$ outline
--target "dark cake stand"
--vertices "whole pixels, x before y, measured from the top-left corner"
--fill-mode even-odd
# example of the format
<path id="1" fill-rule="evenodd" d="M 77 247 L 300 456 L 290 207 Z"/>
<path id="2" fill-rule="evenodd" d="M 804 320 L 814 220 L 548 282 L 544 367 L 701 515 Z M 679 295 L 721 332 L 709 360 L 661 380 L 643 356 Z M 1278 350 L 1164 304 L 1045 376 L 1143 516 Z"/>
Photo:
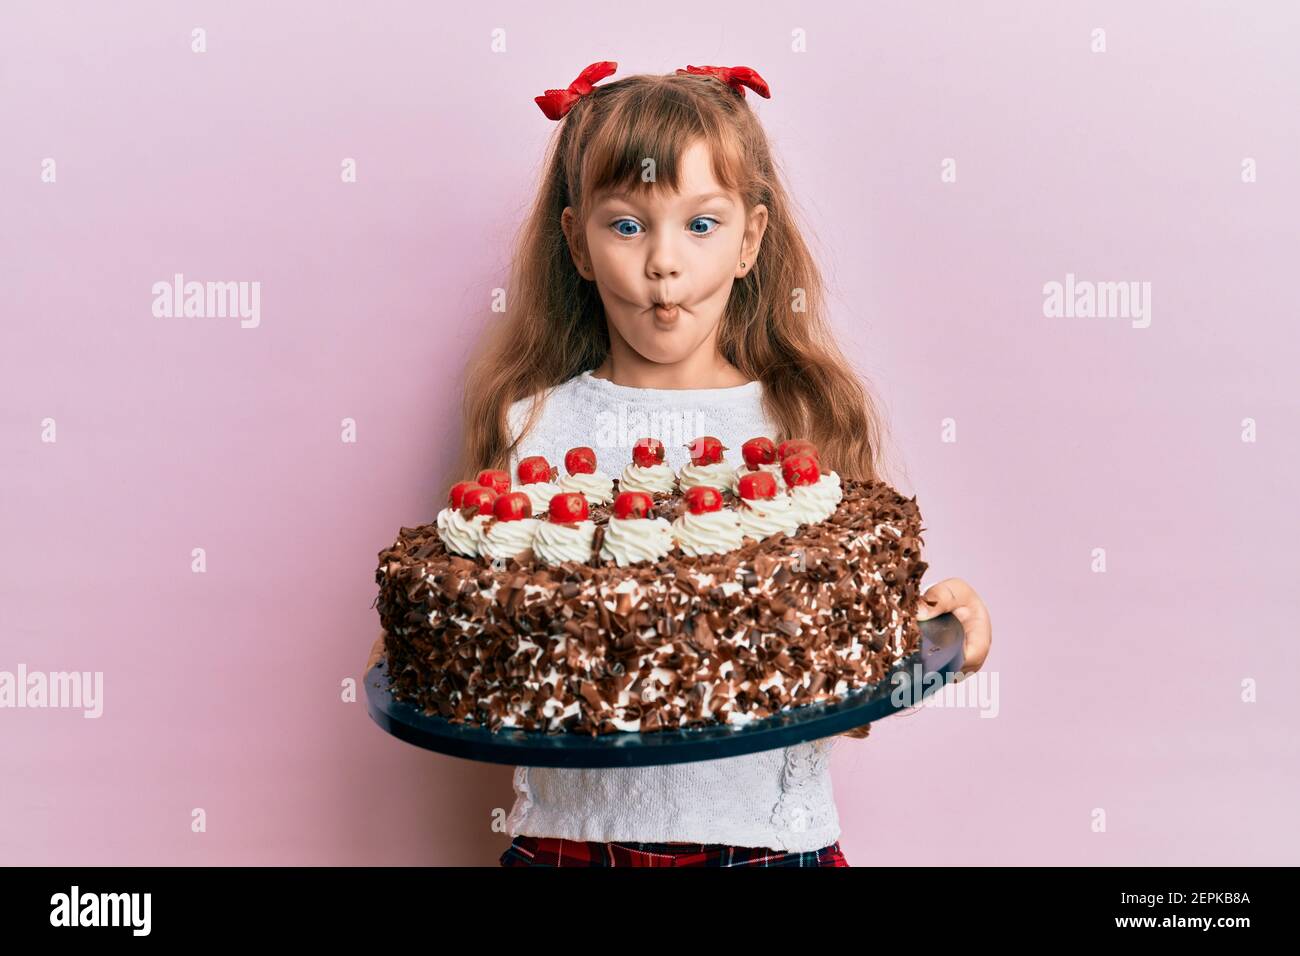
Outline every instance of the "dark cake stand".
<path id="1" fill-rule="evenodd" d="M 838 701 L 806 705 L 740 726 L 724 725 L 662 730 L 647 733 L 621 732 L 593 736 L 567 733 L 552 734 L 508 728 L 493 732 L 484 727 L 452 723 L 441 717 L 426 715 L 410 702 L 394 700 L 390 692 L 385 656 L 367 672 L 365 683 L 369 715 L 389 734 L 422 748 L 475 761 L 528 766 L 590 768 L 659 765 L 716 759 L 780 748 L 832 736 L 914 706 L 921 698 L 942 686 L 944 676 L 961 670 L 964 632 L 960 623 L 950 612 L 920 623 L 922 649 L 899 662 L 884 681 L 849 693 Z"/>

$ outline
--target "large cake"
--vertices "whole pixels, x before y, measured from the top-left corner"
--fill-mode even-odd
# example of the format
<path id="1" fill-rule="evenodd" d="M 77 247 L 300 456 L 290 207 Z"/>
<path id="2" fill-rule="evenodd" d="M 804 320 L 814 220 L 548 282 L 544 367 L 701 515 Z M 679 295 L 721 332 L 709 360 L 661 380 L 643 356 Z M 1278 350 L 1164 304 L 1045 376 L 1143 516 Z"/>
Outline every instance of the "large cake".
<path id="1" fill-rule="evenodd" d="M 882 482 L 842 479 L 822 466 L 812 443 L 754 438 L 743 445 L 744 464 L 732 466 L 715 438 L 692 441 L 692 462 L 675 472 L 664 462 L 662 444 L 651 438 L 638 440 L 632 461 L 616 479 L 600 472 L 592 448 L 572 448 L 565 457 L 566 476 L 538 456 L 519 461 L 516 476 L 492 470 L 455 485 L 433 523 L 403 528 L 394 544 L 378 554 L 378 601 L 393 696 L 455 723 L 553 733 L 602 734 L 750 722 L 788 709 L 833 699 L 883 679 L 894 664 L 920 647 L 915 614 L 924 570 L 918 505 Z"/>

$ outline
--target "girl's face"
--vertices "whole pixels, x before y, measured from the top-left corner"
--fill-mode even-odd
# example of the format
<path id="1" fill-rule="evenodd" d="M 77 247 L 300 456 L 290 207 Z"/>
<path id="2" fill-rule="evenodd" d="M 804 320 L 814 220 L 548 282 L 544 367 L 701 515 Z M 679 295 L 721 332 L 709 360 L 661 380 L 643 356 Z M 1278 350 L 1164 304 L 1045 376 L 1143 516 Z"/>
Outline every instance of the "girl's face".
<path id="1" fill-rule="evenodd" d="M 579 238 L 575 213 L 570 206 L 563 211 L 562 223 L 578 272 L 597 283 L 613 342 L 620 338 L 645 360 L 660 364 L 677 364 L 706 346 L 711 349 L 733 282 L 752 269 L 767 221 L 767 207 L 758 204 L 746 215 L 740 195 L 724 190 L 714 179 L 707 145 L 698 141 L 682 155 L 678 192 L 657 191 L 637 197 L 609 193 L 598 198 Z"/>

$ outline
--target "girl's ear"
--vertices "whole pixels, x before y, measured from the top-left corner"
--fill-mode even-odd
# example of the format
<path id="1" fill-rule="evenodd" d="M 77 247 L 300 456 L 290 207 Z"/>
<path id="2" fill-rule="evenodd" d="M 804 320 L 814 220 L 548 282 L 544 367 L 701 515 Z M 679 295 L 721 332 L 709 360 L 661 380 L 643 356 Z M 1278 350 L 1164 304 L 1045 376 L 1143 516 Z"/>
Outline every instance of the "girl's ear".
<path id="1" fill-rule="evenodd" d="M 740 264 L 737 268 L 736 277 L 741 278 L 753 269 L 758 253 L 768 220 L 768 211 L 765 205 L 759 204 L 749 211 L 740 258 Z"/>
<path id="2" fill-rule="evenodd" d="M 566 238 L 569 249 L 577 270 L 584 278 L 593 279 L 594 275 L 586 256 L 585 242 L 578 225 L 576 215 L 571 207 L 565 206 L 561 216 L 561 226 Z"/>

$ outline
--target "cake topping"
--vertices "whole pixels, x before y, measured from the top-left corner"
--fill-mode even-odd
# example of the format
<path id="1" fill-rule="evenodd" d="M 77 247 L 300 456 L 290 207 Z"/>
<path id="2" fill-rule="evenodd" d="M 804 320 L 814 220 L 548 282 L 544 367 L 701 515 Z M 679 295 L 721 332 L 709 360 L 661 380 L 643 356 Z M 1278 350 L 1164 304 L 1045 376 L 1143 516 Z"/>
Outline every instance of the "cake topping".
<path id="1" fill-rule="evenodd" d="M 557 470 L 552 467 L 544 456 L 527 456 L 520 460 L 517 467 L 517 473 L 521 484 L 527 484 L 552 481 L 556 477 Z"/>
<path id="2" fill-rule="evenodd" d="M 549 501 L 549 518 L 552 523 L 573 523 L 589 520 L 589 507 L 586 497 L 580 493 L 565 492 L 554 495 Z"/>
<path id="3" fill-rule="evenodd" d="M 721 510 L 723 505 L 722 494 L 718 489 L 710 486 L 700 485 L 688 488 L 683 495 L 690 513 L 697 515 Z"/>
<path id="4" fill-rule="evenodd" d="M 691 451 L 691 462 L 696 465 L 706 465 L 722 462 L 725 448 L 717 437 L 710 436 L 704 436 L 694 439 L 686 447 Z"/>
<path id="5" fill-rule="evenodd" d="M 663 444 L 657 439 L 650 437 L 644 437 L 639 439 L 634 443 L 632 451 L 633 463 L 642 468 L 651 468 L 664 462 L 665 452 Z"/>
<path id="6" fill-rule="evenodd" d="M 775 477 L 769 471 L 755 471 L 742 474 L 738 481 L 738 495 L 743 499 L 771 499 L 777 494 L 777 486 Z"/>
<path id="7" fill-rule="evenodd" d="M 465 492 L 482 486 L 476 482 L 468 481 L 460 481 L 451 486 L 449 494 L 449 503 L 452 508 L 459 509 L 462 507 L 462 503 Z"/>
<path id="8" fill-rule="evenodd" d="M 509 474 L 505 470 L 485 469 L 480 471 L 476 479 L 478 484 L 492 489 L 498 494 L 502 494 L 508 491 L 510 486 Z"/>
<path id="9" fill-rule="evenodd" d="M 802 439 L 792 439 L 783 442 L 778 446 L 777 451 L 778 456 L 782 461 L 793 454 L 808 454 L 815 458 L 820 457 L 815 444 L 810 441 Z"/>
<path id="10" fill-rule="evenodd" d="M 764 437 L 755 437 L 744 442 L 741 449 L 743 459 L 748 467 L 756 470 L 760 464 L 773 464 L 777 459 L 776 447 L 770 438 Z"/>
<path id="11" fill-rule="evenodd" d="M 722 509 L 722 497 L 718 489 L 706 486 L 696 486 L 687 491 L 689 509 L 675 520 L 672 527 L 674 540 L 684 553 L 694 556 L 724 553 L 739 548 L 744 540 L 737 513 L 731 509 Z M 695 500 L 689 500 L 693 494 Z"/>
<path id="12" fill-rule="evenodd" d="M 810 485 L 816 482 L 820 476 L 820 471 L 817 459 L 807 453 L 797 452 L 783 458 L 782 465 L 783 478 L 791 488 L 798 485 Z"/>
<path id="13" fill-rule="evenodd" d="M 736 469 L 722 459 L 725 448 L 717 438 L 710 436 L 703 436 L 695 439 L 686 447 L 690 449 L 691 461 L 681 469 L 677 477 L 680 488 L 684 491 L 689 488 L 697 486 L 709 486 L 736 494 Z"/>
<path id="14" fill-rule="evenodd" d="M 565 467 L 569 475 L 592 474 L 596 473 L 596 454 L 592 448 L 585 446 L 578 446 L 567 451 L 564 460 Z"/>
<path id="15" fill-rule="evenodd" d="M 468 489 L 462 494 L 462 512 L 472 508 L 471 514 L 475 513 L 489 516 L 493 515 L 494 504 L 498 494 L 493 488 L 481 485 L 479 487 Z"/>
<path id="16" fill-rule="evenodd" d="M 527 494 L 519 491 L 499 495 L 493 503 L 492 512 L 496 519 L 500 521 L 513 521 L 532 517 L 532 505 L 531 500 Z"/>
<path id="17" fill-rule="evenodd" d="M 613 515 L 619 519 L 642 518 L 651 516 L 653 505 L 653 499 L 650 494 L 638 491 L 623 491 L 616 496 L 613 503 Z"/>

